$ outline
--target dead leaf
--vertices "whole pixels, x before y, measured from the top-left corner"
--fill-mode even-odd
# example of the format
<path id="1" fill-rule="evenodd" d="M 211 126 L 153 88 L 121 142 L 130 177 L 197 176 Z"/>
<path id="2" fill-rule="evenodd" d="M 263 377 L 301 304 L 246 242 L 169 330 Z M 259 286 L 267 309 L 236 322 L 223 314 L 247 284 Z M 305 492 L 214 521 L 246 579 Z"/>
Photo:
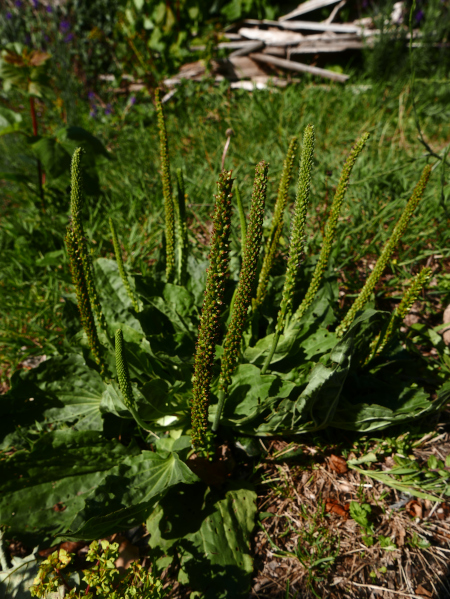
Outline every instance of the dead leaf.
<path id="1" fill-rule="evenodd" d="M 74 553 L 78 552 L 78 550 L 86 546 L 86 543 L 83 541 L 73 542 L 68 541 L 61 543 L 60 547 L 58 548 L 63 549 L 68 553 Z"/>
<path id="2" fill-rule="evenodd" d="M 130 543 L 126 538 L 121 535 L 117 535 L 115 542 L 119 543 L 119 550 L 118 548 L 119 556 L 115 562 L 115 566 L 120 570 L 125 570 L 129 568 L 131 564 L 139 559 L 139 549 L 135 546 Z"/>
<path id="3" fill-rule="evenodd" d="M 338 473 L 339 474 L 343 474 L 347 472 L 348 468 L 346 460 L 344 458 L 331 454 L 331 455 L 328 459 L 328 463 L 331 469 Z"/>
<path id="4" fill-rule="evenodd" d="M 416 518 L 418 518 L 422 519 L 423 517 L 423 510 L 422 506 L 420 502 L 416 500 L 411 500 L 406 504 L 405 509 L 408 514 Z"/>
<path id="5" fill-rule="evenodd" d="M 333 499 L 328 499 L 325 505 L 325 509 L 327 513 L 333 513 L 347 520 L 349 516 L 348 509 L 350 508 L 346 509 L 347 506 L 343 506 L 337 501 Z"/>
<path id="6" fill-rule="evenodd" d="M 32 66 L 38 67 L 45 63 L 50 57 L 50 54 L 47 53 L 42 51 L 33 51 L 31 54 L 29 61 Z"/>
<path id="7" fill-rule="evenodd" d="M 433 594 L 422 586 L 423 585 L 419 585 L 416 589 L 415 592 L 416 595 L 420 595 L 423 597 L 428 598 L 432 598 L 433 596 Z"/>

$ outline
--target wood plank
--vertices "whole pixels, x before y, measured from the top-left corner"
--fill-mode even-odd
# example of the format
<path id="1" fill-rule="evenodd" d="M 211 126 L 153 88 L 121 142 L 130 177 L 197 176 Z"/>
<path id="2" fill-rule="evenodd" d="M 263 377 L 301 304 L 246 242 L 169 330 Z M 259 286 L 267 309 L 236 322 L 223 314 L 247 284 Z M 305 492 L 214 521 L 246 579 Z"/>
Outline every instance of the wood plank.
<path id="1" fill-rule="evenodd" d="M 326 31 L 338 33 L 349 33 L 362 34 L 362 28 L 352 23 L 345 24 L 303 21 L 299 20 L 282 22 L 266 20 L 246 19 L 243 24 L 250 25 L 256 25 L 260 26 L 262 25 L 278 27 L 294 31 Z"/>
<path id="2" fill-rule="evenodd" d="M 229 57 L 227 64 L 230 65 L 232 71 L 235 79 L 244 79 L 249 78 L 253 79 L 257 77 L 266 77 L 267 74 L 256 61 L 252 59 L 252 56 L 240 56 L 238 57 Z"/>
<path id="3" fill-rule="evenodd" d="M 326 53 L 341 52 L 350 49 L 361 49 L 364 47 L 364 43 L 360 41 L 344 41 L 340 42 L 331 40 L 330 42 L 320 42 L 306 43 L 289 49 L 290 56 L 303 54 Z"/>
<path id="4" fill-rule="evenodd" d="M 340 0 L 309 0 L 302 3 L 295 9 L 289 13 L 279 18 L 280 22 L 288 20 L 307 13 L 317 9 L 335 4 Z"/>
<path id="5" fill-rule="evenodd" d="M 263 41 L 257 41 L 259 40 L 255 41 L 245 42 L 246 45 L 241 47 L 241 48 L 236 50 L 229 55 L 229 58 L 232 58 L 240 56 L 245 56 L 252 52 L 255 52 L 259 50 L 264 48 L 265 44 Z"/>
<path id="6" fill-rule="evenodd" d="M 259 53 L 256 53 L 249 56 L 257 61 L 263 62 L 286 69 L 302 72 L 307 72 L 314 75 L 330 79 L 334 81 L 343 82 L 348 80 L 350 76 L 337 73 L 324 69 L 319 68 L 288 60 Z"/>
<path id="7" fill-rule="evenodd" d="M 250 28 L 244 27 L 239 30 L 239 34 L 248 39 L 263 41 L 266 45 L 285 46 L 298 44 L 303 39 L 304 35 L 295 32 L 275 30 L 265 30 L 257 28 Z"/>

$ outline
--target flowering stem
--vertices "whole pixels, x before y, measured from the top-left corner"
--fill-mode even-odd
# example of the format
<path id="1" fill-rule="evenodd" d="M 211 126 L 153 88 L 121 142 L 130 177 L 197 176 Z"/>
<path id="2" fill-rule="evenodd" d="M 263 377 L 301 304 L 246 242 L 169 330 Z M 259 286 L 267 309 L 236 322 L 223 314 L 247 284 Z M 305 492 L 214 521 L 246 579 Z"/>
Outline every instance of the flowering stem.
<path id="1" fill-rule="evenodd" d="M 185 194 L 185 187 L 183 174 L 181 169 L 179 167 L 176 172 L 177 178 L 177 197 L 174 203 L 176 218 L 177 250 L 177 281 L 179 285 L 184 285 L 185 283 L 187 272 L 188 242 L 188 238 L 186 217 Z"/>
<path id="2" fill-rule="evenodd" d="M 160 143 L 160 154 L 165 215 L 166 256 L 166 274 L 167 282 L 172 282 L 175 276 L 175 228 L 174 205 L 172 193 L 172 188 L 170 176 L 170 168 L 168 148 L 168 140 L 163 109 L 160 99 L 159 88 L 155 92 L 155 99 L 159 133 Z"/>
<path id="3" fill-rule="evenodd" d="M 84 276 L 90 300 L 97 324 L 102 329 L 109 341 L 106 323 L 98 297 L 92 270 L 91 258 L 88 251 L 82 220 L 82 208 L 84 199 L 83 180 L 83 176 L 81 164 L 81 159 L 83 152 L 82 148 L 77 148 L 73 154 L 71 168 L 71 226 L 76 244 L 78 253 L 83 267 Z"/>
<path id="4" fill-rule="evenodd" d="M 224 351 L 221 363 L 221 371 L 219 381 L 219 403 L 212 429 L 215 433 L 218 428 L 228 388 L 231 382 L 231 378 L 239 357 L 239 351 L 248 311 L 251 301 L 261 244 L 264 213 L 268 179 L 268 164 L 262 160 L 256 167 L 247 234 L 246 236 L 244 256 L 239 279 L 235 295 L 231 319 L 224 343 Z"/>
<path id="5" fill-rule="evenodd" d="M 205 448 L 208 413 L 208 409 L 216 340 L 219 328 L 219 318 L 223 308 L 223 303 L 225 283 L 228 273 L 229 259 L 229 239 L 231 227 L 231 191 L 233 183 L 231 176 L 231 171 L 223 171 L 219 177 L 214 215 L 214 225 L 211 242 L 211 249 L 209 257 L 209 267 L 207 274 L 205 293 L 201 316 L 194 360 L 193 393 L 191 404 L 191 412 L 192 430 L 191 437 L 193 446 L 197 449 Z"/>
<path id="6" fill-rule="evenodd" d="M 422 289 L 425 287 L 432 275 L 432 270 L 428 267 L 424 267 L 413 279 L 410 285 L 404 294 L 399 304 L 394 311 L 391 316 L 385 330 L 380 335 L 374 344 L 373 350 L 366 363 L 370 362 L 376 355 L 380 355 L 390 344 L 393 337 L 400 324 L 411 309 L 414 303 L 417 299 Z"/>
<path id="7" fill-rule="evenodd" d="M 113 242 L 115 252 L 116 260 L 121 278 L 134 309 L 137 312 L 139 312 L 139 305 L 137 300 L 132 290 L 127 276 L 124 267 L 122 255 L 119 240 L 115 228 L 114 223 L 110 217 L 109 221 Z"/>
<path id="8" fill-rule="evenodd" d="M 236 199 L 238 210 L 240 222 L 241 230 L 241 251 L 242 255 L 244 254 L 245 242 L 246 235 L 247 229 L 245 212 L 243 206 L 238 184 L 237 185 L 237 181 L 234 186 L 236 194 Z"/>
<path id="9" fill-rule="evenodd" d="M 299 320 L 304 314 L 314 300 L 327 266 L 337 226 L 338 220 L 343 202 L 348 186 L 351 173 L 354 165 L 358 157 L 362 151 L 369 137 L 369 133 L 364 133 L 356 142 L 345 162 L 332 204 L 329 217 L 326 225 L 325 234 L 319 256 L 310 285 L 302 302 L 292 318 Z"/>
<path id="10" fill-rule="evenodd" d="M 294 211 L 294 218 L 292 224 L 289 256 L 287 266 L 285 281 L 282 294 L 282 299 L 278 316 L 275 334 L 270 351 L 264 363 L 261 374 L 265 374 L 269 366 L 277 347 L 279 339 L 288 319 L 292 313 L 292 304 L 297 272 L 304 255 L 306 218 L 310 195 L 311 175 L 313 160 L 315 140 L 314 129 L 313 125 L 307 125 L 303 137 L 303 143 L 297 189 L 297 194 Z"/>
<path id="11" fill-rule="evenodd" d="M 361 310 L 367 302 L 376 284 L 379 280 L 387 264 L 407 227 L 412 216 L 415 210 L 422 198 L 431 173 L 431 166 L 427 165 L 423 170 L 421 177 L 414 190 L 390 238 L 384 246 L 375 266 L 367 280 L 363 288 L 344 318 L 336 330 L 336 335 L 341 338 L 345 332 L 353 321 L 357 312 Z"/>
<path id="12" fill-rule="evenodd" d="M 271 230 L 266 244 L 263 262 L 259 278 L 254 308 L 262 304 L 267 292 L 269 276 L 271 270 L 275 259 L 275 255 L 283 229 L 284 216 L 284 212 L 287 202 L 289 188 L 292 177 L 294 162 L 298 146 L 298 138 L 292 136 L 284 163 L 276 201 L 275 205 Z"/>
<path id="13" fill-rule="evenodd" d="M 45 205 L 43 183 L 43 179 L 42 166 L 40 160 L 37 160 L 38 178 L 39 190 L 41 201 L 42 208 L 45 212 Z M 33 135 L 36 137 L 38 134 L 38 130 L 36 113 L 35 108 L 35 98 L 31 95 L 29 99 L 30 101 L 30 109 L 32 121 L 33 131 Z"/>

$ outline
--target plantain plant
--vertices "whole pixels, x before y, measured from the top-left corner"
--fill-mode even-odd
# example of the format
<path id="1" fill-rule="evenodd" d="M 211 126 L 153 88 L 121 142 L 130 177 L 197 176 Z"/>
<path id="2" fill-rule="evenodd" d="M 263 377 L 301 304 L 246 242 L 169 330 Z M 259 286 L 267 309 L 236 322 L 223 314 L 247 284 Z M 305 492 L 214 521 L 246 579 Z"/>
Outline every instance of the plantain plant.
<path id="1" fill-rule="evenodd" d="M 363 135 L 348 156 L 338 185 L 313 275 L 303 299 L 299 298 L 298 282 L 307 278 L 301 262 L 310 258 L 305 244 L 315 139 L 312 125 L 304 129 L 287 265 L 281 295 L 270 281 L 271 265 L 284 230 L 282 215 L 288 204 L 288 182 L 292 174 L 296 142 L 291 140 L 267 243 L 261 256 L 269 166 L 264 160 L 257 164 L 248 219 L 241 213 L 242 263 L 237 283 L 229 275 L 234 181 L 230 170 L 219 174 L 207 271 L 203 259 L 188 255 L 186 193 L 181 172 L 177 172 L 177 195 L 173 198 L 164 114 L 157 98 L 158 123 L 161 135 L 161 168 L 165 207 L 166 269 L 134 278 L 127 276 L 114 226 L 112 230 L 117 262 L 102 257 L 92 261 L 83 226 L 82 153 L 75 152 L 72 164 L 71 217 L 66 238 L 76 298 L 66 297 L 68 324 L 73 328 L 75 306 L 83 332 L 68 336 L 64 350 L 34 370 L 15 373 L 10 391 L 0 399 L 4 417 L 0 423 L 0 448 L 7 452 L 1 462 L 0 525 L 29 544 L 39 542 L 57 543 L 57 539 L 92 540 L 146 522 L 152 550 L 161 557 L 160 568 L 167 566 L 167 556 L 177 556 L 182 578 L 196 591 L 205 590 L 206 597 L 220 597 L 226 572 L 235 572 L 226 585 L 231 597 L 247 596 L 253 569 L 249 543 L 256 516 L 255 492 L 246 481 L 229 480 L 224 468 L 217 464 L 216 447 L 226 438 L 231 445 L 238 436 L 297 435 L 330 427 L 367 432 L 436 412 L 449 400 L 450 390 L 444 386 L 435 399 L 420 384 L 422 364 L 417 362 L 416 354 L 402 347 L 400 323 L 430 276 L 428 268 L 415 277 L 393 316 L 367 306 L 374 289 L 424 193 L 430 170 L 426 168 L 373 272 L 345 316 L 337 306 L 338 289 L 329 264 L 334 236 L 353 167 L 369 136 Z M 435 377 L 436 388 L 443 381 Z"/>

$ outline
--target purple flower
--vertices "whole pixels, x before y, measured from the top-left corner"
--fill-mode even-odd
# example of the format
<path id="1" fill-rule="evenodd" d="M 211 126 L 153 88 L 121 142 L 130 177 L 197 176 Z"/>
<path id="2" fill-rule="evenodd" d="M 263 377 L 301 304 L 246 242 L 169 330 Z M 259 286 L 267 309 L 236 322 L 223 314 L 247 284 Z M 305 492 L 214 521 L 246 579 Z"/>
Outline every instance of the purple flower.
<path id="1" fill-rule="evenodd" d="M 416 13 L 415 18 L 416 23 L 420 23 L 424 16 L 424 12 L 421 10 L 420 10 Z"/>
<path id="2" fill-rule="evenodd" d="M 7 21 L 8 20 L 11 20 L 12 18 L 12 13 L 8 11 L 5 16 L 6 16 Z"/>
<path id="3" fill-rule="evenodd" d="M 33 7 L 35 8 L 35 9 L 39 7 L 39 0 L 32 0 Z"/>
<path id="4" fill-rule="evenodd" d="M 131 96 L 129 100 L 129 102 L 132 106 L 133 105 L 136 103 L 136 98 L 135 96 Z"/>
<path id="5" fill-rule="evenodd" d="M 53 8 L 51 6 L 47 6 L 46 8 L 46 12 L 48 13 L 52 13 L 53 12 Z"/>
<path id="6" fill-rule="evenodd" d="M 66 43 L 68 43 L 73 40 L 74 36 L 73 33 L 70 32 L 65 36 L 64 41 Z"/>
<path id="7" fill-rule="evenodd" d="M 19 9 L 21 9 L 23 4 L 24 3 L 20 0 L 16 0 L 15 3 L 15 7 Z"/>
<path id="8" fill-rule="evenodd" d="M 96 118 L 97 114 L 97 107 L 95 105 L 91 105 L 91 110 L 89 114 L 90 117 L 92 118 Z"/>
<path id="9" fill-rule="evenodd" d="M 88 94 L 88 98 L 90 101 L 95 100 L 95 93 L 93 91 L 89 91 Z"/>
<path id="10" fill-rule="evenodd" d="M 65 33 L 69 31 L 71 26 L 70 21 L 66 20 L 64 20 L 60 22 L 60 31 L 63 33 Z"/>
<path id="11" fill-rule="evenodd" d="M 112 113 L 112 108 L 111 104 L 107 104 L 106 108 L 105 109 L 105 115 L 111 115 Z"/>

